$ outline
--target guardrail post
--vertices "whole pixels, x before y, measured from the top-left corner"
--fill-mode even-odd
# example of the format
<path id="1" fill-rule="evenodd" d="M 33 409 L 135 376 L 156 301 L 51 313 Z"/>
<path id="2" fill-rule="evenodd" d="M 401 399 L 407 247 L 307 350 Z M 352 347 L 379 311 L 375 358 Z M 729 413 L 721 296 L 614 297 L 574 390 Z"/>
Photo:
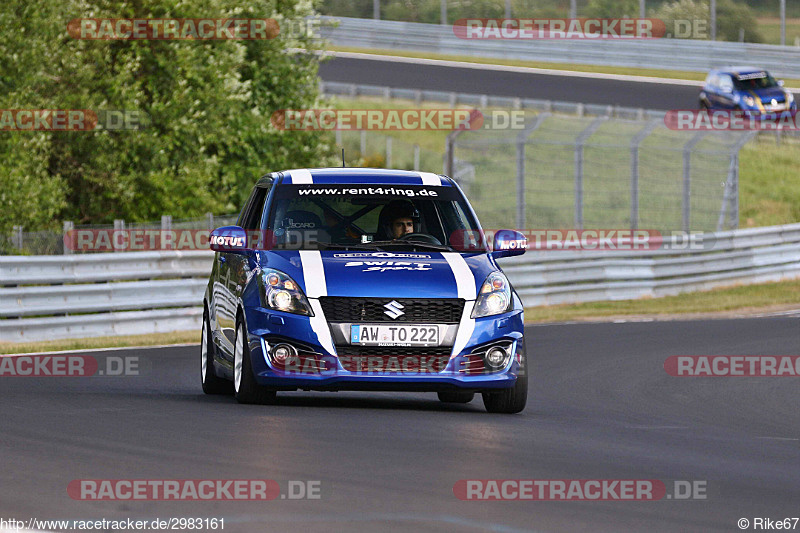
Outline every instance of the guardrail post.
<path id="1" fill-rule="evenodd" d="M 19 225 L 14 225 L 12 228 L 12 245 L 16 247 L 17 249 L 22 250 L 23 246 L 23 226 Z"/>
<path id="2" fill-rule="evenodd" d="M 169 215 L 161 215 L 161 239 L 162 245 L 164 249 L 172 249 L 172 240 L 164 237 L 172 230 L 172 217 Z"/>
<path id="3" fill-rule="evenodd" d="M 466 130 L 455 130 L 446 136 L 444 170 L 444 174 L 456 180 L 454 173 L 454 154 L 456 138 Z"/>
<path id="4" fill-rule="evenodd" d="M 215 229 L 214 214 L 209 212 L 205 214 L 205 216 L 207 224 L 207 228 L 211 231 Z"/>
<path id="5" fill-rule="evenodd" d="M 732 148 L 730 154 L 730 161 L 728 175 L 726 180 L 720 212 L 717 224 L 717 232 L 724 229 L 726 219 L 731 220 L 727 227 L 730 229 L 737 229 L 739 224 L 739 189 L 738 185 L 739 169 L 739 153 L 744 146 L 759 134 L 755 131 L 744 133 L 741 138 Z"/>
<path id="6" fill-rule="evenodd" d="M 342 138 L 342 132 L 340 129 L 336 129 L 335 132 L 335 142 L 337 146 L 341 146 L 343 145 Z"/>
<path id="7" fill-rule="evenodd" d="M 373 18 L 376 20 L 380 20 L 380 0 L 373 0 Z"/>
<path id="8" fill-rule="evenodd" d="M 114 237 L 112 240 L 112 247 L 115 252 L 124 251 L 125 247 L 124 242 L 126 241 L 118 239 L 117 234 L 125 231 L 125 223 L 124 219 L 114 219 Z"/>
<path id="9" fill-rule="evenodd" d="M 683 188 L 682 211 L 682 227 L 683 231 L 688 233 L 690 229 L 691 199 L 691 154 L 694 148 L 702 139 L 708 133 L 701 131 L 694 135 L 690 141 L 684 146 L 683 155 Z"/>
<path id="10" fill-rule="evenodd" d="M 532 122 L 528 125 L 517 135 L 516 144 L 517 173 L 516 182 L 516 191 L 517 199 L 515 224 L 518 231 L 523 231 L 526 226 L 526 186 L 525 150 L 528 137 L 551 115 L 548 113 L 540 113 L 534 118 Z"/>
<path id="11" fill-rule="evenodd" d="M 367 134 L 366 130 L 361 130 L 360 135 L 360 154 L 362 158 L 366 156 L 367 148 Z"/>
<path id="12" fill-rule="evenodd" d="M 442 25 L 447 25 L 448 21 L 447 14 L 447 0 L 441 0 L 440 8 L 441 22 Z"/>
<path id="13" fill-rule="evenodd" d="M 75 234 L 74 233 L 74 223 L 71 221 L 63 221 L 63 255 L 70 255 L 72 254 L 76 244 Z"/>
<path id="14" fill-rule="evenodd" d="M 655 119 L 647 123 L 645 127 L 634 135 L 631 141 L 631 179 L 630 192 L 631 204 L 630 225 L 631 229 L 638 229 L 639 215 L 639 149 L 641 144 L 663 120 Z"/>
<path id="15" fill-rule="evenodd" d="M 577 137 L 575 143 L 575 152 L 574 156 L 575 170 L 574 182 L 575 210 L 574 215 L 575 229 L 583 229 L 583 177 L 584 147 L 587 140 L 599 127 L 603 123 L 610 117 L 599 117 L 591 122 L 589 126 L 582 131 Z"/>
<path id="16" fill-rule="evenodd" d="M 392 136 L 386 136 L 386 155 L 385 160 L 386 168 L 392 168 Z"/>
<path id="17" fill-rule="evenodd" d="M 413 149 L 413 170 L 418 171 L 419 171 L 420 163 L 420 147 L 418 144 L 414 144 Z"/>

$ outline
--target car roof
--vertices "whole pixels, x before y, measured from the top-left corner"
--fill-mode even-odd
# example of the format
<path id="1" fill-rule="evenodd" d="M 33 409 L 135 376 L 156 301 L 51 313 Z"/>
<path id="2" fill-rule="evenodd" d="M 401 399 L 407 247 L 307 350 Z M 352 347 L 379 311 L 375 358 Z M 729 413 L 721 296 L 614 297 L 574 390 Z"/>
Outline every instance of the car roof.
<path id="1" fill-rule="evenodd" d="M 716 72 L 720 73 L 738 75 L 742 75 L 763 72 L 767 72 L 767 70 L 765 69 L 752 66 L 731 66 L 727 67 L 715 69 Z"/>
<path id="2" fill-rule="evenodd" d="M 427 172 L 386 169 L 343 167 L 335 167 L 333 168 L 298 169 L 287 170 L 277 173 L 281 178 L 279 183 L 286 184 L 342 184 L 407 185 L 452 186 L 451 180 L 445 176 Z"/>

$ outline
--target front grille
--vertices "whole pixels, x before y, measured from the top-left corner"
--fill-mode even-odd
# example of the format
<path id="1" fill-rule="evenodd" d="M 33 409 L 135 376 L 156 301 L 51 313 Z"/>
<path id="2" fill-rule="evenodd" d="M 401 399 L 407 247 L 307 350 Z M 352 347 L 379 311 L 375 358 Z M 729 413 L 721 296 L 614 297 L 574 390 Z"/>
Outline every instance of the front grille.
<path id="1" fill-rule="evenodd" d="M 338 356 L 402 356 L 409 355 L 416 356 L 445 355 L 449 357 L 452 347 L 447 346 L 433 347 L 414 347 L 392 346 L 367 346 L 337 345 L 336 348 Z"/>
<path id="2" fill-rule="evenodd" d="M 445 369 L 449 361 L 449 355 L 383 355 L 371 354 L 362 356 L 350 355 L 340 355 L 339 360 L 345 370 L 351 372 L 365 373 L 376 372 L 401 372 L 424 373 L 439 373 Z"/>
<path id="3" fill-rule="evenodd" d="M 320 302 L 326 318 L 329 322 L 385 322 L 426 324 L 431 323 L 442 324 L 459 323 L 464 305 L 464 299 L 434 299 L 370 298 L 332 297 L 321 297 Z M 401 304 L 403 314 L 393 320 L 384 312 L 388 310 L 383 306 L 393 301 Z"/>

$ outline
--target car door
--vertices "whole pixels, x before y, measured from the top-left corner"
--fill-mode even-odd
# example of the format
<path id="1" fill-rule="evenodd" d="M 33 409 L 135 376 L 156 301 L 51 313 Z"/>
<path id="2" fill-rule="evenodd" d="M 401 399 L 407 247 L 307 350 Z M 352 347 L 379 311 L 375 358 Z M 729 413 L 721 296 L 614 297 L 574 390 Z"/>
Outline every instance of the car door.
<path id="1" fill-rule="evenodd" d="M 235 338 L 235 324 L 237 308 L 241 293 L 247 280 L 256 251 L 250 249 L 240 252 L 219 252 L 219 260 L 218 274 L 215 284 L 215 292 L 217 299 L 218 344 L 228 360 L 232 361 Z M 265 186 L 260 183 L 253 190 L 236 224 L 249 232 L 259 229 L 261 217 L 265 201 L 270 189 L 269 185 Z M 248 238 L 248 248 L 254 245 Z"/>
<path id="2" fill-rule="evenodd" d="M 734 86 L 732 78 L 729 74 L 721 74 L 719 78 L 719 90 L 717 94 L 718 102 L 717 107 L 724 109 L 735 109 L 737 105 L 734 98 Z"/>

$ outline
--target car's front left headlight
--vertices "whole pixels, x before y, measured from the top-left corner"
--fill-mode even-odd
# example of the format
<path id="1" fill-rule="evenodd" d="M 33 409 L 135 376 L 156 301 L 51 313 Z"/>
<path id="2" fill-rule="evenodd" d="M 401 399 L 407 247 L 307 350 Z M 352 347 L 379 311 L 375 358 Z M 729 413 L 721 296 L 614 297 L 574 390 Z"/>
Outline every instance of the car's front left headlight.
<path id="1" fill-rule="evenodd" d="M 511 288 L 506 276 L 501 272 L 497 271 L 488 275 L 481 288 L 476 301 L 475 307 L 472 313 L 472 318 L 476 318 L 500 314 L 508 311 L 512 304 L 511 293 Z"/>
<path id="2" fill-rule="evenodd" d="M 297 283 L 284 273 L 276 269 L 265 268 L 262 272 L 260 278 L 260 293 L 262 306 L 289 313 L 313 316 L 313 312 L 303 292 Z"/>
<path id="3" fill-rule="evenodd" d="M 749 96 L 745 96 L 743 99 L 746 105 L 752 107 L 756 105 L 756 101 L 753 97 Z"/>
<path id="4" fill-rule="evenodd" d="M 787 106 L 792 104 L 795 100 L 794 96 L 792 92 L 788 90 L 785 91 L 786 98 L 786 102 Z"/>

